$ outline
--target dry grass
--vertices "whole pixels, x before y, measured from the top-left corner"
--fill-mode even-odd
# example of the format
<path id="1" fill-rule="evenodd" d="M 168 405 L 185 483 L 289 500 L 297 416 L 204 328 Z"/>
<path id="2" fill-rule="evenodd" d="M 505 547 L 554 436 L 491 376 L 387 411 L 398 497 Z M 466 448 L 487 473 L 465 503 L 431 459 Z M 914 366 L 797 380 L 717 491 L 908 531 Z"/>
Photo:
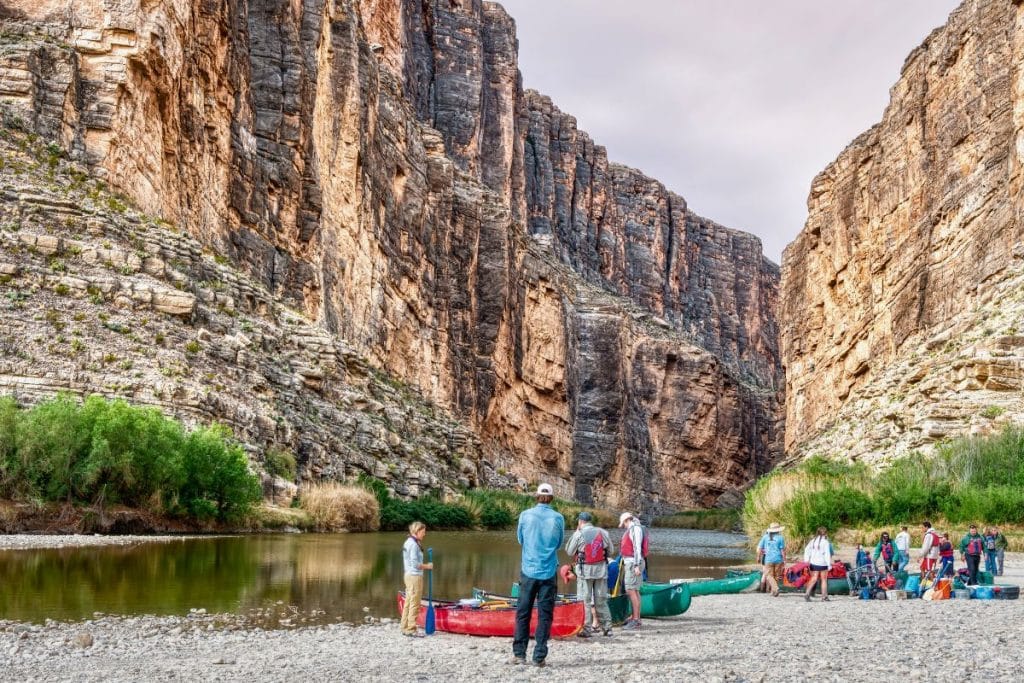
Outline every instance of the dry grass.
<path id="1" fill-rule="evenodd" d="M 342 484 L 337 482 L 321 482 L 304 487 L 300 492 L 300 507 L 308 513 L 314 528 L 318 531 L 377 531 L 380 526 L 380 513 L 378 501 L 372 492 L 362 487 Z"/>

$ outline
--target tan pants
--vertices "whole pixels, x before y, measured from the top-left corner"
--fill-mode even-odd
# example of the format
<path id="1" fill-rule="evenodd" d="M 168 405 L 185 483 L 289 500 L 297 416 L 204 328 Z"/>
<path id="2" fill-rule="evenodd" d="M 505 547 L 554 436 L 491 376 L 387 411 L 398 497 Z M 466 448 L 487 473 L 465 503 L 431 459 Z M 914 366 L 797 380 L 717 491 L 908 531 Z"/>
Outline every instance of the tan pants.
<path id="1" fill-rule="evenodd" d="M 407 574 L 404 576 L 405 582 L 405 602 L 401 620 L 401 629 L 403 633 L 411 633 L 416 631 L 417 626 L 416 622 L 419 614 L 423 592 L 423 575 L 416 575 Z"/>

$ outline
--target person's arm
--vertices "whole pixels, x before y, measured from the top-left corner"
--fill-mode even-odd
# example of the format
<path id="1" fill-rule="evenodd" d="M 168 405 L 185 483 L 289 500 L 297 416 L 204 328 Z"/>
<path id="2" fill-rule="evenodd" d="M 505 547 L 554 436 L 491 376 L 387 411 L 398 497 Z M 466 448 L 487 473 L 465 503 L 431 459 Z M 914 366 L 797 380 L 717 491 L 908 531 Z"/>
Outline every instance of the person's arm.
<path id="1" fill-rule="evenodd" d="M 882 547 L 882 543 L 880 540 L 875 547 L 872 556 L 872 558 L 876 563 L 881 555 Z"/>
<path id="2" fill-rule="evenodd" d="M 580 540 L 582 539 L 581 531 L 577 530 L 572 535 L 566 545 L 565 552 L 573 558 L 579 551 Z"/>
<path id="3" fill-rule="evenodd" d="M 966 556 L 967 552 L 967 546 L 970 538 L 969 535 L 965 535 L 961 541 L 960 546 L 960 551 L 962 556 Z"/>
<path id="4" fill-rule="evenodd" d="M 606 530 L 602 529 L 603 539 L 605 544 L 606 550 L 606 556 L 609 558 L 615 554 L 615 546 L 613 541 L 610 535 Z"/>
<path id="5" fill-rule="evenodd" d="M 523 545 L 524 540 L 523 523 L 523 516 L 525 512 L 520 514 L 518 522 L 517 531 L 517 538 L 520 545 Z"/>
<path id="6" fill-rule="evenodd" d="M 640 525 L 634 523 L 629 530 L 633 544 L 633 558 L 637 570 L 639 570 L 639 564 L 643 558 L 642 553 L 643 533 Z"/>

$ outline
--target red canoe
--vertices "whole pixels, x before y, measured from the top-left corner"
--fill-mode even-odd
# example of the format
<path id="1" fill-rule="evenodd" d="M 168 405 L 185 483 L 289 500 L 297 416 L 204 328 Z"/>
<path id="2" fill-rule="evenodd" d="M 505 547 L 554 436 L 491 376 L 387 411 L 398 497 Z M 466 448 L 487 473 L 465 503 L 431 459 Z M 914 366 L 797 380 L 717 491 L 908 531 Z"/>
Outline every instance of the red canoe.
<path id="1" fill-rule="evenodd" d="M 436 630 L 445 632 L 481 636 L 490 636 L 513 637 L 514 633 L 516 608 L 511 606 L 507 607 L 498 605 L 478 607 L 465 606 L 456 602 L 433 600 Z M 582 630 L 586 616 L 585 605 L 580 602 L 564 602 L 555 605 L 551 632 L 551 637 L 562 638 L 575 636 Z M 420 626 L 424 626 L 427 607 L 425 600 L 421 606 L 417 622 Z M 534 635 L 537 619 L 537 612 L 534 608 L 530 626 L 530 635 Z M 404 606 L 404 593 L 398 592 L 398 607 L 400 614 Z"/>

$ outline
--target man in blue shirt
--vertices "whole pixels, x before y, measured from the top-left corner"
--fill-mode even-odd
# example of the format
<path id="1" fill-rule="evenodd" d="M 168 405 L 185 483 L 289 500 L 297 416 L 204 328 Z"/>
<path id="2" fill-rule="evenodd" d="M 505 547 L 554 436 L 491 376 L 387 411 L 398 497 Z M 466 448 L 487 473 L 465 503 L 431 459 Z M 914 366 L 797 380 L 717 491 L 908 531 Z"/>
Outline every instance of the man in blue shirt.
<path id="1" fill-rule="evenodd" d="M 533 661 L 536 666 L 543 667 L 547 653 L 547 643 L 550 633 L 557 590 L 556 576 L 557 568 L 557 551 L 561 547 L 564 536 L 564 517 L 549 506 L 554 497 L 551 485 L 545 483 L 539 485 L 535 495 L 538 505 L 522 512 L 519 518 L 517 533 L 518 540 L 522 547 L 520 589 L 517 604 L 516 621 L 513 644 L 513 664 L 525 664 L 530 631 L 530 623 L 535 600 L 538 612 L 533 655 Z"/>
<path id="2" fill-rule="evenodd" d="M 779 593 L 778 580 L 781 575 L 784 565 L 785 541 L 781 534 L 783 527 L 776 523 L 772 523 L 761 538 L 758 547 L 759 558 L 763 565 L 762 581 L 774 597 L 778 597 Z"/>

